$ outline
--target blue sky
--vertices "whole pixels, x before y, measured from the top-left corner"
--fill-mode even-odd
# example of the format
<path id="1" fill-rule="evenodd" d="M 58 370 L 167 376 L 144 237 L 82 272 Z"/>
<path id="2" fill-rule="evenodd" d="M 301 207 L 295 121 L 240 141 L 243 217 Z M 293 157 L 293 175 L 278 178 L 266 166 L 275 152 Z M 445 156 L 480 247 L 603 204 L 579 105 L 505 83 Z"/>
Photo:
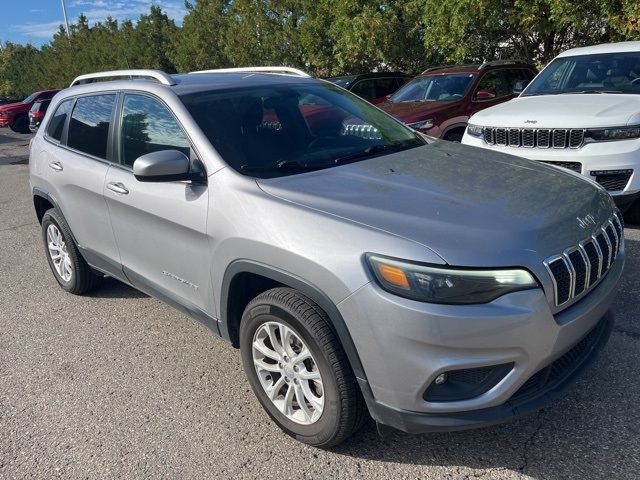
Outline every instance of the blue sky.
<path id="1" fill-rule="evenodd" d="M 61 4 L 61 0 L 0 0 L 0 41 L 10 41 L 18 43 L 31 43 L 38 46 L 48 42 L 64 21 Z M 141 13 L 146 13 L 152 4 L 158 5 L 172 18 L 179 24 L 186 12 L 183 0 L 65 0 L 70 23 L 74 22 L 81 13 L 85 14 L 91 23 L 103 20 L 108 16 L 121 20 L 128 18 L 136 20 Z"/>

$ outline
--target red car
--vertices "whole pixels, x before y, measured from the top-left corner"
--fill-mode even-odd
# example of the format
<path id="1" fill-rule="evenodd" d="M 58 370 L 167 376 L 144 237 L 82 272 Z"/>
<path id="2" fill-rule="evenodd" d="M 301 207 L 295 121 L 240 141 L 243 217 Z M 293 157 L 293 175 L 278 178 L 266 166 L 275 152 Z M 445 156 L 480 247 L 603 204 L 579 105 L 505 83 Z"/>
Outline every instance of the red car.
<path id="1" fill-rule="evenodd" d="M 375 105 L 382 103 L 393 93 L 405 84 L 411 77 L 404 73 L 398 72 L 377 72 L 373 73 L 325 78 L 330 81 L 347 90 L 348 90 Z"/>
<path id="2" fill-rule="evenodd" d="M 518 95 L 537 73 L 536 68 L 528 64 L 512 61 L 495 61 L 477 65 L 453 66 L 429 68 L 390 96 L 385 103 L 377 106 L 416 130 L 434 137 L 458 142 L 462 139 L 469 117 L 478 111 L 509 100 Z"/>
<path id="3" fill-rule="evenodd" d="M 21 102 L 6 104 L 0 106 L 0 127 L 10 127 L 13 131 L 21 133 L 29 133 L 29 119 L 28 114 L 35 101 L 51 99 L 59 90 L 43 90 L 31 94 Z"/>

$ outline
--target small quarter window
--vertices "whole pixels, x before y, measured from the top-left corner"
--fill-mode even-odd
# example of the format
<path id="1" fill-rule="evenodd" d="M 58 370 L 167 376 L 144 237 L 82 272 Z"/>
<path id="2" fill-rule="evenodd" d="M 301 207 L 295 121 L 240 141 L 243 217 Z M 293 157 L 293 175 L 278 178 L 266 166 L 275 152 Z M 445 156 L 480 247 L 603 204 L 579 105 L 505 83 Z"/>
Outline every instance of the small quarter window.
<path id="1" fill-rule="evenodd" d="M 121 140 L 121 162 L 125 165 L 132 167 L 135 160 L 140 156 L 157 151 L 174 149 L 180 151 L 189 157 L 190 151 L 190 144 L 179 125 L 170 111 L 155 99 L 142 95 L 125 95 L 123 106 Z"/>
<path id="2" fill-rule="evenodd" d="M 96 157 L 102 159 L 106 159 L 107 146 L 109 128 L 116 96 L 112 94 L 105 94 L 78 98 L 72 114 L 69 128 L 67 144 L 69 147 Z"/>
<path id="3" fill-rule="evenodd" d="M 60 142 L 62 137 L 63 131 L 68 115 L 70 114 L 73 101 L 71 100 L 66 100 L 60 103 L 48 124 L 48 127 L 46 132 L 48 137 L 57 141 Z"/>

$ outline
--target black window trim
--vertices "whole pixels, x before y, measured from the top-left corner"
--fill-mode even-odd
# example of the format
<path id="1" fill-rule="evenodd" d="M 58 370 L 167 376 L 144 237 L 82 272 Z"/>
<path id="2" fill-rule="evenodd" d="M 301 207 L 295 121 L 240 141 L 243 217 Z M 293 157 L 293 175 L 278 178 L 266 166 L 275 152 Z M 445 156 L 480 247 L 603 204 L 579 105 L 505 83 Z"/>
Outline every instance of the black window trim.
<path id="1" fill-rule="evenodd" d="M 190 161 L 198 160 L 204 170 L 203 175 L 207 178 L 208 176 L 206 166 L 202 160 L 199 152 L 195 146 L 193 141 L 182 124 L 171 109 L 163 99 L 152 93 L 146 91 L 125 89 L 127 90 L 120 90 L 116 107 L 114 111 L 117 115 L 112 125 L 113 131 L 113 136 L 111 148 L 114 154 L 114 161 L 112 165 L 128 172 L 132 172 L 133 168 L 123 164 L 123 161 L 120 142 L 122 129 L 122 116 L 124 103 L 124 99 L 127 94 L 145 96 L 160 103 L 171 115 L 189 143 L 190 148 L 193 153 Z"/>
<path id="2" fill-rule="evenodd" d="M 72 101 L 71 113 L 66 119 L 62 134 L 61 140 L 58 141 L 48 136 L 48 128 L 53 116 L 51 116 L 47 124 L 43 138 L 47 141 L 63 149 L 92 160 L 109 165 L 114 165 L 115 161 L 113 157 L 112 139 L 113 135 L 114 117 L 117 107 L 119 92 L 112 90 L 98 91 L 82 94 L 66 97 L 57 104 L 54 113 L 62 103 L 68 100 Z M 116 98 L 113 110 L 111 115 L 110 124 L 108 132 L 106 158 L 104 159 L 95 156 L 67 146 L 68 136 L 68 132 L 71 118 L 75 109 L 78 98 L 96 96 L 100 95 L 114 95 Z"/>

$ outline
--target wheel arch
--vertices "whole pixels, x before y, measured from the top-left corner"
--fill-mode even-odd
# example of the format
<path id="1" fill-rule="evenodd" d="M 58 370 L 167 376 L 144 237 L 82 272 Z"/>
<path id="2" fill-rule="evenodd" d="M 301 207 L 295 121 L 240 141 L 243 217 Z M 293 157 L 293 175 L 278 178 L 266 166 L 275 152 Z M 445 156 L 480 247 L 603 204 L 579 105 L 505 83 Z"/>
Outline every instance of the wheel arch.
<path id="1" fill-rule="evenodd" d="M 239 326 L 244 309 L 251 299 L 263 292 L 275 287 L 288 287 L 296 290 L 307 296 L 321 307 L 330 319 L 331 326 L 347 355 L 353 371 L 362 389 L 366 400 L 367 396 L 365 389 L 369 390 L 365 373 L 353 341 L 343 318 L 333 301 L 318 287 L 295 275 L 272 266 L 249 260 L 236 260 L 227 267 L 223 278 L 221 294 L 220 315 L 220 335 L 235 347 L 239 347 Z"/>
<path id="2" fill-rule="evenodd" d="M 464 134 L 464 132 L 467 126 L 467 122 L 458 122 L 460 123 L 456 123 L 449 126 L 444 130 L 442 134 L 442 138 L 446 137 L 449 134 L 455 131 L 460 131 L 460 133 Z"/>

